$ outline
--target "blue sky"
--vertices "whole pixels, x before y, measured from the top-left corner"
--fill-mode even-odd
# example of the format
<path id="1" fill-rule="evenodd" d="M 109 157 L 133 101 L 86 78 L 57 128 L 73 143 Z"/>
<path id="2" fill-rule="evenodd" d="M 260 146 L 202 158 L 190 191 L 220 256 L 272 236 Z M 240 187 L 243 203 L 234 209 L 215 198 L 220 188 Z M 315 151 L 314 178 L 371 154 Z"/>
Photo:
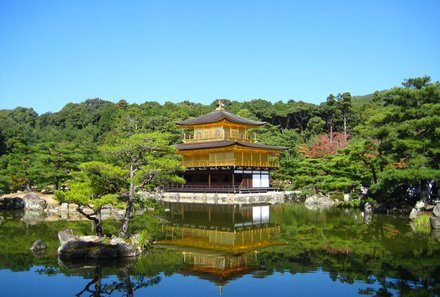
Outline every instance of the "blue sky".
<path id="1" fill-rule="evenodd" d="M 33 107 L 38 113 L 59 111 L 67 102 L 79 102 L 96 97 L 116 102 L 122 98 L 131 103 L 191 100 L 195 102 L 209 103 L 218 98 L 226 98 L 239 101 L 262 98 L 272 101 L 295 99 L 315 103 L 323 102 L 329 94 L 348 91 L 355 95 L 362 95 L 399 85 L 405 78 L 428 75 L 435 81 L 440 80 L 440 1 L 434 0 L 295 1 L 221 0 L 140 1 L 78 0 L 44 1 L 0 0 L 0 109 L 10 109 L 18 106 Z"/>

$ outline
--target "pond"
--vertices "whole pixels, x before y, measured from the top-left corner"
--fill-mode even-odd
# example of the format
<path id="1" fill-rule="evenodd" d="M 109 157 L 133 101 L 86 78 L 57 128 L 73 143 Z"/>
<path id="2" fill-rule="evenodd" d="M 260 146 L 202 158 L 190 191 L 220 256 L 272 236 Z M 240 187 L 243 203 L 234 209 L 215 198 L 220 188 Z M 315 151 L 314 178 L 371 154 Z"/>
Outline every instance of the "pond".
<path id="1" fill-rule="evenodd" d="M 66 263 L 57 259 L 56 252 L 58 245 L 57 232 L 66 228 L 72 228 L 76 234 L 91 234 L 91 224 L 86 221 L 77 222 L 57 221 L 28 225 L 21 219 L 22 213 L 0 212 L 0 282 L 3 296 L 216 296 L 356 296 L 440 296 L 440 235 L 429 230 L 414 230 L 406 217 L 379 215 L 367 216 L 358 211 L 338 209 L 307 209 L 304 205 L 248 206 L 216 206 L 180 204 L 168 204 L 159 226 L 155 228 L 158 243 L 140 259 L 111 262 Z M 36 239 L 41 239 L 47 243 L 48 249 L 44 254 L 34 255 L 29 248 Z M 132 228 L 139 228 L 152 224 L 149 215 L 136 218 Z M 113 233 L 118 228 L 109 221 L 105 227 Z"/>

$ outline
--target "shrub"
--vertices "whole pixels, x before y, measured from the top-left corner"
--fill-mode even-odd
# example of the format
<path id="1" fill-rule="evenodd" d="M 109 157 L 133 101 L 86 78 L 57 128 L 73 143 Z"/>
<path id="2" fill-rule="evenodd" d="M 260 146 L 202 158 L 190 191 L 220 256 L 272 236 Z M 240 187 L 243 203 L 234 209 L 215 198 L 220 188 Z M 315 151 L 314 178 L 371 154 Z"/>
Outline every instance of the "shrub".
<path id="1" fill-rule="evenodd" d="M 411 224 L 415 232 L 420 233 L 429 233 L 430 231 L 430 215 L 426 214 L 421 214 L 416 217 Z"/>
<path id="2" fill-rule="evenodd" d="M 333 192 L 329 194 L 331 199 L 334 201 L 338 200 L 340 201 L 344 201 L 344 193 L 340 192 Z"/>

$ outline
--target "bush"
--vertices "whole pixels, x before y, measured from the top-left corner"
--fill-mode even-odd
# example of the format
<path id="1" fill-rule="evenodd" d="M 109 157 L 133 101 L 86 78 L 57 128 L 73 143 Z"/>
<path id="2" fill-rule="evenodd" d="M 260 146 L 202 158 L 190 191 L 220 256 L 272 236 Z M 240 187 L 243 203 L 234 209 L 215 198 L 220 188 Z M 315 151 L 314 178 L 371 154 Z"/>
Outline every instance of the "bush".
<path id="1" fill-rule="evenodd" d="M 342 192 L 331 192 L 330 194 L 329 192 L 330 198 L 334 201 L 338 200 L 340 201 L 344 201 L 344 193 Z"/>
<path id="2" fill-rule="evenodd" d="M 339 204 L 338 203 L 338 207 L 345 208 L 359 208 L 363 209 L 364 205 L 367 203 L 369 203 L 375 207 L 377 207 L 377 203 L 374 199 L 370 197 L 366 198 L 364 197 L 360 199 L 357 193 L 351 193 L 350 196 L 350 200 L 347 202 L 345 202 L 345 201 Z M 356 197 L 357 198 L 352 198 L 352 197 Z M 356 195 L 351 195 L 354 194 Z"/>
<path id="3" fill-rule="evenodd" d="M 0 176 L 0 195 L 2 195 L 10 192 L 9 184 L 7 180 L 4 176 Z"/>
<path id="4" fill-rule="evenodd" d="M 355 199 L 357 200 L 350 200 L 346 202 L 344 200 L 342 203 L 338 204 L 338 207 L 343 208 L 360 208 L 362 203 L 360 199 Z"/>
<path id="5" fill-rule="evenodd" d="M 350 198 L 351 200 L 355 200 L 360 198 L 358 193 L 356 192 L 351 192 L 350 194 Z"/>
<path id="6" fill-rule="evenodd" d="M 430 231 L 430 215 L 426 214 L 421 214 L 416 217 L 411 224 L 415 232 L 420 233 L 429 233 Z"/>

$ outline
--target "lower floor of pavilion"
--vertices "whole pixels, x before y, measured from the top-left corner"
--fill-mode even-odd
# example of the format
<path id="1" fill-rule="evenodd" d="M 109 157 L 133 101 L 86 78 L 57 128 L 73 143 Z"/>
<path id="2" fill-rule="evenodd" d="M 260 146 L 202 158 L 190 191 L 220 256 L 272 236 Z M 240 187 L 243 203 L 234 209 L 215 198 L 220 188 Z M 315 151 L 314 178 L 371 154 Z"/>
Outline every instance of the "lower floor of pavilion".
<path id="1" fill-rule="evenodd" d="M 187 170 L 183 173 L 183 177 L 186 181 L 186 184 L 173 186 L 173 190 L 204 192 L 228 192 L 249 191 L 258 192 L 271 190 L 270 183 L 270 171 L 267 169 L 252 169 L 228 168 L 224 169 L 214 168 L 208 169 L 191 169 Z"/>

